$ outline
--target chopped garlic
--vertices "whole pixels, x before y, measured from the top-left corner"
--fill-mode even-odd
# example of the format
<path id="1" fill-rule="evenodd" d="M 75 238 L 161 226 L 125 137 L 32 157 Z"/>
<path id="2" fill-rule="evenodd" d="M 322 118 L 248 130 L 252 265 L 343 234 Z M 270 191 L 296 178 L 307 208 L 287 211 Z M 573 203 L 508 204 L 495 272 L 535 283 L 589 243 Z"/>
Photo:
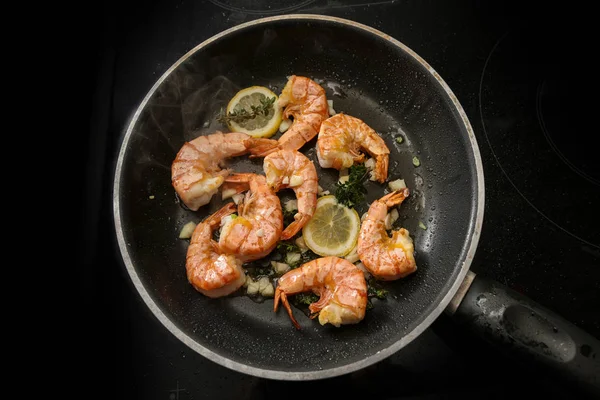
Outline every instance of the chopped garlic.
<path id="1" fill-rule="evenodd" d="M 256 232 L 256 236 L 259 237 L 263 237 L 264 235 L 264 230 L 261 228 L 259 228 Z"/>
<path id="2" fill-rule="evenodd" d="M 349 176 L 347 175 L 343 176 L 340 176 L 338 180 L 339 183 L 342 184 L 348 181 L 349 180 Z"/>
<path id="3" fill-rule="evenodd" d="M 318 187 L 318 195 L 321 196 L 324 190 L 319 184 Z"/>
<path id="4" fill-rule="evenodd" d="M 290 182 L 289 177 L 286 176 L 282 179 L 282 183 L 287 185 Z"/>
<path id="5" fill-rule="evenodd" d="M 235 204 L 238 205 L 244 197 L 244 194 L 240 193 L 236 193 L 236 194 L 232 196 L 232 198 Z"/>
<path id="6" fill-rule="evenodd" d="M 293 264 L 299 261 L 301 257 L 301 254 L 299 253 L 294 252 L 290 252 L 286 254 L 286 260 L 287 264 Z"/>
<path id="7" fill-rule="evenodd" d="M 273 297 L 274 295 L 274 288 L 272 284 L 270 282 L 266 287 L 262 289 L 261 294 L 265 297 Z"/>
<path id="8" fill-rule="evenodd" d="M 291 199 L 287 201 L 286 201 L 284 205 L 285 210 L 289 212 L 293 211 L 298 209 L 297 200 L 295 199 Z"/>
<path id="9" fill-rule="evenodd" d="M 376 165 L 376 161 L 375 158 L 370 158 L 364 163 L 365 167 L 369 170 L 374 170 Z"/>
<path id="10" fill-rule="evenodd" d="M 259 292 L 259 286 L 258 282 L 253 281 L 249 283 L 247 287 L 247 294 L 251 295 L 256 294 Z"/>
<path id="11" fill-rule="evenodd" d="M 220 226 L 221 228 L 231 221 L 232 220 L 236 218 L 238 216 L 235 214 L 230 214 L 232 215 L 228 215 L 222 218 L 221 217 Z"/>
<path id="12" fill-rule="evenodd" d="M 252 277 L 248 275 L 247 274 L 246 279 L 243 285 L 244 288 L 247 288 L 250 283 L 254 282 L 252 278 L 250 278 Z"/>
<path id="13" fill-rule="evenodd" d="M 228 188 L 230 189 L 226 189 L 222 190 L 222 200 L 224 200 L 230 198 L 237 193 L 237 190 L 232 188 Z"/>
<path id="14" fill-rule="evenodd" d="M 301 185 L 304 181 L 303 177 L 295 175 L 293 175 L 290 180 L 289 182 L 289 186 L 292 187 L 296 187 Z"/>
<path id="15" fill-rule="evenodd" d="M 191 238 L 193 232 L 197 225 L 196 223 L 190 221 L 183 226 L 179 234 L 179 238 L 182 239 L 187 239 Z"/>
<path id="16" fill-rule="evenodd" d="M 295 240 L 295 244 L 298 246 L 302 253 L 306 252 L 308 249 L 302 236 L 300 236 Z"/>
<path id="17" fill-rule="evenodd" d="M 397 179 L 388 183 L 388 186 L 391 191 L 396 191 L 407 187 L 406 186 L 404 179 Z"/>
<path id="18" fill-rule="evenodd" d="M 288 119 L 283 119 L 281 123 L 280 122 L 279 131 L 282 133 L 286 132 L 288 130 L 292 123 L 292 121 Z"/>
<path id="19" fill-rule="evenodd" d="M 259 291 L 262 292 L 267 286 L 271 284 L 268 277 L 262 277 L 257 281 Z"/>
<path id="20" fill-rule="evenodd" d="M 333 100 L 327 100 L 328 106 L 328 111 L 330 116 L 332 116 L 336 114 L 336 112 L 333 107 Z"/>
<path id="21" fill-rule="evenodd" d="M 275 261 L 271 261 L 271 265 L 274 271 L 278 274 L 282 274 L 290 270 L 291 268 L 288 264 L 280 262 Z"/>
<path id="22" fill-rule="evenodd" d="M 393 209 L 386 215 L 385 222 L 385 228 L 388 230 L 392 229 L 392 226 L 394 222 L 398 219 L 399 215 L 397 209 Z"/>

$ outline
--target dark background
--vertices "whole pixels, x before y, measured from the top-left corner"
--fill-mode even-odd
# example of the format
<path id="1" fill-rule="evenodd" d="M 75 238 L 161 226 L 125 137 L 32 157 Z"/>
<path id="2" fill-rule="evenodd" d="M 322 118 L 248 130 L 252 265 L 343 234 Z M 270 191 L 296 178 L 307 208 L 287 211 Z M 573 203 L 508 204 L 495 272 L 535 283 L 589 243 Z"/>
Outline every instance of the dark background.
<path id="1" fill-rule="evenodd" d="M 473 125 L 483 158 L 486 186 L 484 227 L 472 270 L 503 283 L 558 313 L 594 336 L 600 338 L 599 290 L 600 244 L 598 203 L 597 157 L 593 149 L 594 111 L 589 102 L 595 48 L 591 38 L 590 10 L 542 3 L 445 1 L 340 1 L 316 0 L 296 10 L 292 1 L 168 1 L 112 0 L 85 10 L 76 22 L 77 30 L 85 40 L 76 52 L 85 71 L 76 90 L 81 93 L 84 120 L 89 124 L 89 136 L 82 142 L 81 165 L 85 165 L 82 188 L 79 296 L 89 313 L 82 317 L 85 328 L 81 345 L 76 347 L 78 380 L 87 393 L 110 398 L 144 399 L 239 398 L 246 399 L 314 397 L 331 388 L 340 398 L 354 394 L 385 399 L 498 398 L 541 396 L 548 398 L 584 398 L 579 391 L 547 373 L 507 357 L 456 326 L 453 320 L 443 315 L 422 335 L 390 359 L 351 375 L 309 383 L 271 381 L 238 374 L 197 355 L 171 335 L 149 312 L 135 291 L 121 263 L 113 234 L 111 199 L 112 174 L 119 143 L 130 116 L 152 85 L 174 62 L 199 43 L 224 29 L 260 17 L 279 14 L 274 7 L 289 5 L 287 12 L 326 14 L 350 19 L 381 29 L 410 47 L 431 64 L 455 92 Z M 552 98 L 554 125 L 560 132 L 563 152 L 592 178 L 592 182 L 573 175 L 542 140 L 528 106 L 514 97 L 557 76 Z M 504 120 L 513 122 L 512 129 L 502 129 Z M 529 144 L 541 152 L 532 157 Z"/>

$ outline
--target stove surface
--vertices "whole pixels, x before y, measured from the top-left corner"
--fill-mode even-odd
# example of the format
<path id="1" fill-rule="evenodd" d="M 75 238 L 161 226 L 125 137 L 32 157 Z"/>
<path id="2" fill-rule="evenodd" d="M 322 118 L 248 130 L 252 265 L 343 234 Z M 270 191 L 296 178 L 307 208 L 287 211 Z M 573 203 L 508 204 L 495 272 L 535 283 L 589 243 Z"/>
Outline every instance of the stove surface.
<path id="1" fill-rule="evenodd" d="M 483 230 L 471 271 L 494 279 L 526 295 L 595 336 L 600 338 L 600 315 L 597 307 L 600 290 L 600 212 L 600 178 L 597 158 L 591 140 L 590 118 L 581 96 L 585 89 L 585 60 L 564 52 L 574 44 L 589 40 L 576 26 L 563 29 L 569 16 L 559 10 L 542 9 L 524 10 L 512 2 L 498 2 L 285 0 L 274 2 L 264 0 L 152 1 L 131 0 L 124 3 L 109 1 L 100 15 L 93 39 L 93 100 L 92 127 L 88 145 L 85 227 L 83 290 L 95 317 L 88 327 L 95 332 L 94 365 L 109 365 L 84 378 L 87 387 L 112 398 L 169 399 L 257 399 L 310 397 L 332 387 L 340 396 L 365 395 L 382 399 L 503 398 L 518 396 L 544 396 L 548 398 L 583 398 L 577 390 L 503 354 L 465 332 L 445 315 L 400 352 L 376 365 L 350 375 L 308 383 L 272 381 L 243 375 L 207 360 L 183 345 L 154 318 L 131 284 L 119 257 L 113 231 L 111 203 L 112 172 L 120 140 L 131 114 L 154 83 L 178 59 L 202 41 L 229 27 L 264 16 L 294 13 L 322 14 L 350 19 L 377 28 L 407 45 L 431 64 L 453 90 L 473 125 L 483 160 L 486 185 L 486 203 Z"/>

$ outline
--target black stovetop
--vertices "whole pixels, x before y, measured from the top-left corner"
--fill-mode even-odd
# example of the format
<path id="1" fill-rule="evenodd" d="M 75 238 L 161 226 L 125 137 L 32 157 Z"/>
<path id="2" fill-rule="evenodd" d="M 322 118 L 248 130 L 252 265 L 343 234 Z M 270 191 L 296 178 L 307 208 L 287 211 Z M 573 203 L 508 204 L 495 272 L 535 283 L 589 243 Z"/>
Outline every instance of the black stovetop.
<path id="1" fill-rule="evenodd" d="M 82 278 L 85 299 L 90 299 L 91 331 L 96 333 L 91 359 L 97 373 L 83 373 L 88 390 L 114 398 L 166 399 L 250 399 L 312 397 L 330 387 L 343 397 L 351 393 L 379 398 L 505 398 L 524 395 L 552 398 L 574 398 L 572 388 L 504 355 L 455 326 L 447 316 L 441 316 L 429 329 L 397 354 L 365 370 L 346 376 L 307 383 L 270 381 L 236 373 L 201 357 L 176 339 L 149 312 L 130 283 L 120 260 L 113 233 L 111 201 L 112 171 L 119 140 L 132 113 L 153 84 L 176 60 L 203 40 L 231 26 L 265 16 L 286 13 L 311 13 L 342 17 L 373 26 L 403 42 L 430 63 L 454 91 L 473 125 L 483 159 L 486 185 L 486 203 L 483 230 L 472 270 L 514 288 L 600 338 L 600 314 L 597 310 L 600 287 L 600 214 L 595 207 L 600 204 L 600 178 L 597 158 L 591 141 L 593 126 L 587 128 L 578 90 L 586 73 L 584 56 L 564 55 L 573 43 L 587 40 L 562 10 L 524 10 L 515 2 L 489 2 L 317 0 L 271 2 L 267 0 L 151 1 L 132 0 L 125 2 L 108 1 L 87 28 L 94 33 L 88 47 L 93 91 L 91 133 L 88 140 L 83 257 L 85 263 Z"/>

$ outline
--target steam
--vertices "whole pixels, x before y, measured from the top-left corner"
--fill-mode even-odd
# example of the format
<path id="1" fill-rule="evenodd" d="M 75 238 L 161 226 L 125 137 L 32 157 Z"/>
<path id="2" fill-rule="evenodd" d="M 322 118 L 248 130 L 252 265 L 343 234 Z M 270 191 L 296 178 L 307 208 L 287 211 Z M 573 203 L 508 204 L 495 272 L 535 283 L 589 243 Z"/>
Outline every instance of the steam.
<path id="1" fill-rule="evenodd" d="M 183 133 L 186 140 L 192 139 L 202 133 L 211 133 L 218 130 L 222 130 L 226 129 L 217 119 L 222 110 L 226 109 L 228 103 L 235 94 L 241 89 L 225 76 L 219 75 L 205 84 L 200 88 L 188 95 L 183 101 L 181 105 L 181 115 L 183 127 Z"/>
<path id="2" fill-rule="evenodd" d="M 226 131 L 227 127 L 217 121 L 217 117 L 240 88 L 222 74 L 230 68 L 233 61 L 227 56 L 219 56 L 211 59 L 204 70 L 194 64 L 180 65 L 158 88 L 146 106 L 146 113 L 142 115 L 137 123 L 135 138 L 130 145 L 136 148 L 136 164 L 141 165 L 152 165 L 169 172 L 172 161 L 184 142 L 189 141 L 202 134 L 208 134 L 219 130 Z M 216 73 L 215 77 L 207 81 L 206 77 Z"/>

